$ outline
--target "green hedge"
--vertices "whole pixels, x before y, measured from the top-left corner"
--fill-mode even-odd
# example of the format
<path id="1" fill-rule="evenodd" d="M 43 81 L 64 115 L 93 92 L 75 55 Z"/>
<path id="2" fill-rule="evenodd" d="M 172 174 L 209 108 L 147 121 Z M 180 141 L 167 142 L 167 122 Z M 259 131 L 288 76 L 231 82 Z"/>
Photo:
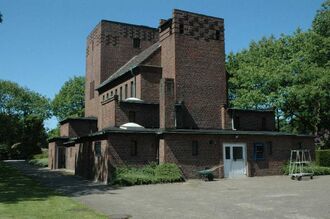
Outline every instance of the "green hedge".
<path id="1" fill-rule="evenodd" d="M 35 159 L 29 160 L 29 163 L 36 166 L 41 167 L 47 167 L 48 165 L 48 158 L 42 158 L 40 159 Z"/>
<path id="2" fill-rule="evenodd" d="M 330 167 L 330 151 L 329 149 L 327 150 L 316 150 L 316 164 L 320 166 L 326 167 Z"/>
<path id="3" fill-rule="evenodd" d="M 163 183 L 178 182 L 183 181 L 183 177 L 180 170 L 176 164 L 167 163 L 158 165 L 154 163 L 149 164 L 140 168 L 132 167 L 122 167 L 116 168 L 112 184 L 115 184 L 128 186 L 135 185 L 150 184 Z"/>
<path id="4" fill-rule="evenodd" d="M 327 167 L 319 166 L 314 163 L 313 163 L 309 166 L 307 166 L 303 168 L 303 172 L 308 172 L 306 173 L 313 172 L 314 170 L 314 175 L 330 175 L 330 167 Z M 282 168 L 282 173 L 286 175 L 290 174 L 289 173 L 289 164 L 285 164 Z"/>

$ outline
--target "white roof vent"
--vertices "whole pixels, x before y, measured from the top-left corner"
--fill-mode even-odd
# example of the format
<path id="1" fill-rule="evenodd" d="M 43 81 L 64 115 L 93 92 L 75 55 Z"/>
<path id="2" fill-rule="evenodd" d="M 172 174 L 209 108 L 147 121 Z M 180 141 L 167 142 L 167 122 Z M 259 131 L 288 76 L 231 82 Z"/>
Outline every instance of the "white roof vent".
<path id="1" fill-rule="evenodd" d="M 123 101 L 128 102 L 139 103 L 143 103 L 144 101 L 138 98 L 132 97 L 128 97 L 130 98 L 127 98 Z"/>
<path id="2" fill-rule="evenodd" d="M 121 129 L 130 130 L 135 130 L 144 129 L 144 127 L 136 123 L 130 122 L 128 123 L 126 123 L 120 126 Z"/>

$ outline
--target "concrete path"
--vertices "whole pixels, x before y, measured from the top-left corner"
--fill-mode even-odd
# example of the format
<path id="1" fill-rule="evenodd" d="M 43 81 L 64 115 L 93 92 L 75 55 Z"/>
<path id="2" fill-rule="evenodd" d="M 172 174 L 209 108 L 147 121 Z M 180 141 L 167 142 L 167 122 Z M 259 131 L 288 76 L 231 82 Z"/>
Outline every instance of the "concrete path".
<path id="1" fill-rule="evenodd" d="M 64 175 L 57 171 L 50 171 L 46 169 L 36 169 L 22 162 L 12 163 L 24 173 L 37 178 L 44 184 L 67 194 L 98 211 L 118 218 L 129 215 L 133 218 L 243 218 L 295 218 L 300 219 L 323 218 L 330 218 L 330 176 L 326 176 L 316 177 L 312 180 L 306 178 L 301 181 L 295 181 L 286 176 L 259 177 L 235 179 L 228 179 L 211 182 L 205 182 L 197 180 L 191 180 L 185 183 L 166 184 L 126 187 L 115 189 L 104 185 L 91 183 L 73 176 Z"/>

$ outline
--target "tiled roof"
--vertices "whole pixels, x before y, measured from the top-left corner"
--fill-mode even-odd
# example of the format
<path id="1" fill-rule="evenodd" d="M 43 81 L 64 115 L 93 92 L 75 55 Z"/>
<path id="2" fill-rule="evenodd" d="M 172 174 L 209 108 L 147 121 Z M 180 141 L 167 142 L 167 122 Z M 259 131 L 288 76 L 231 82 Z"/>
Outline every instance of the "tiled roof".
<path id="1" fill-rule="evenodd" d="M 156 51 L 160 48 L 160 44 L 161 43 L 157 42 L 156 43 L 146 49 L 139 54 L 130 59 L 129 61 L 120 68 L 114 73 L 106 80 L 99 85 L 96 89 L 99 89 L 109 83 L 121 76 L 132 70 L 134 68 L 139 65 L 149 57 Z"/>

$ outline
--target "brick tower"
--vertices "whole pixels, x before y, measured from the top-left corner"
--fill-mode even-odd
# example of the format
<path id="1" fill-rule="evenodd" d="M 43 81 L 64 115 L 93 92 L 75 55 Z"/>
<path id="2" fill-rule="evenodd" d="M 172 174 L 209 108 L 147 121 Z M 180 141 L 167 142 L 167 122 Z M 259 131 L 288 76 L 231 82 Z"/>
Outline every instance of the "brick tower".
<path id="1" fill-rule="evenodd" d="M 98 86 L 123 65 L 134 56 L 138 54 L 153 44 L 158 41 L 158 29 L 144 26 L 134 25 L 110 21 L 102 20 L 94 29 L 87 38 L 86 65 L 85 105 L 85 117 L 98 117 L 98 110 L 100 102 L 98 92 L 94 89 Z"/>
<path id="2" fill-rule="evenodd" d="M 160 128 L 177 128 L 210 129 L 221 128 L 221 106 L 227 103 L 227 85 L 225 65 L 224 38 L 224 20 L 220 18 L 212 17 L 179 10 L 174 9 L 172 18 L 167 20 L 161 20 L 160 28 L 161 60 L 163 71 L 163 79 L 161 83 L 160 100 Z M 169 94 L 172 94 L 170 86 L 173 86 L 173 90 L 172 101 Z M 170 83 L 168 79 L 172 79 L 174 83 Z M 170 108 L 167 104 L 173 104 Z"/>

